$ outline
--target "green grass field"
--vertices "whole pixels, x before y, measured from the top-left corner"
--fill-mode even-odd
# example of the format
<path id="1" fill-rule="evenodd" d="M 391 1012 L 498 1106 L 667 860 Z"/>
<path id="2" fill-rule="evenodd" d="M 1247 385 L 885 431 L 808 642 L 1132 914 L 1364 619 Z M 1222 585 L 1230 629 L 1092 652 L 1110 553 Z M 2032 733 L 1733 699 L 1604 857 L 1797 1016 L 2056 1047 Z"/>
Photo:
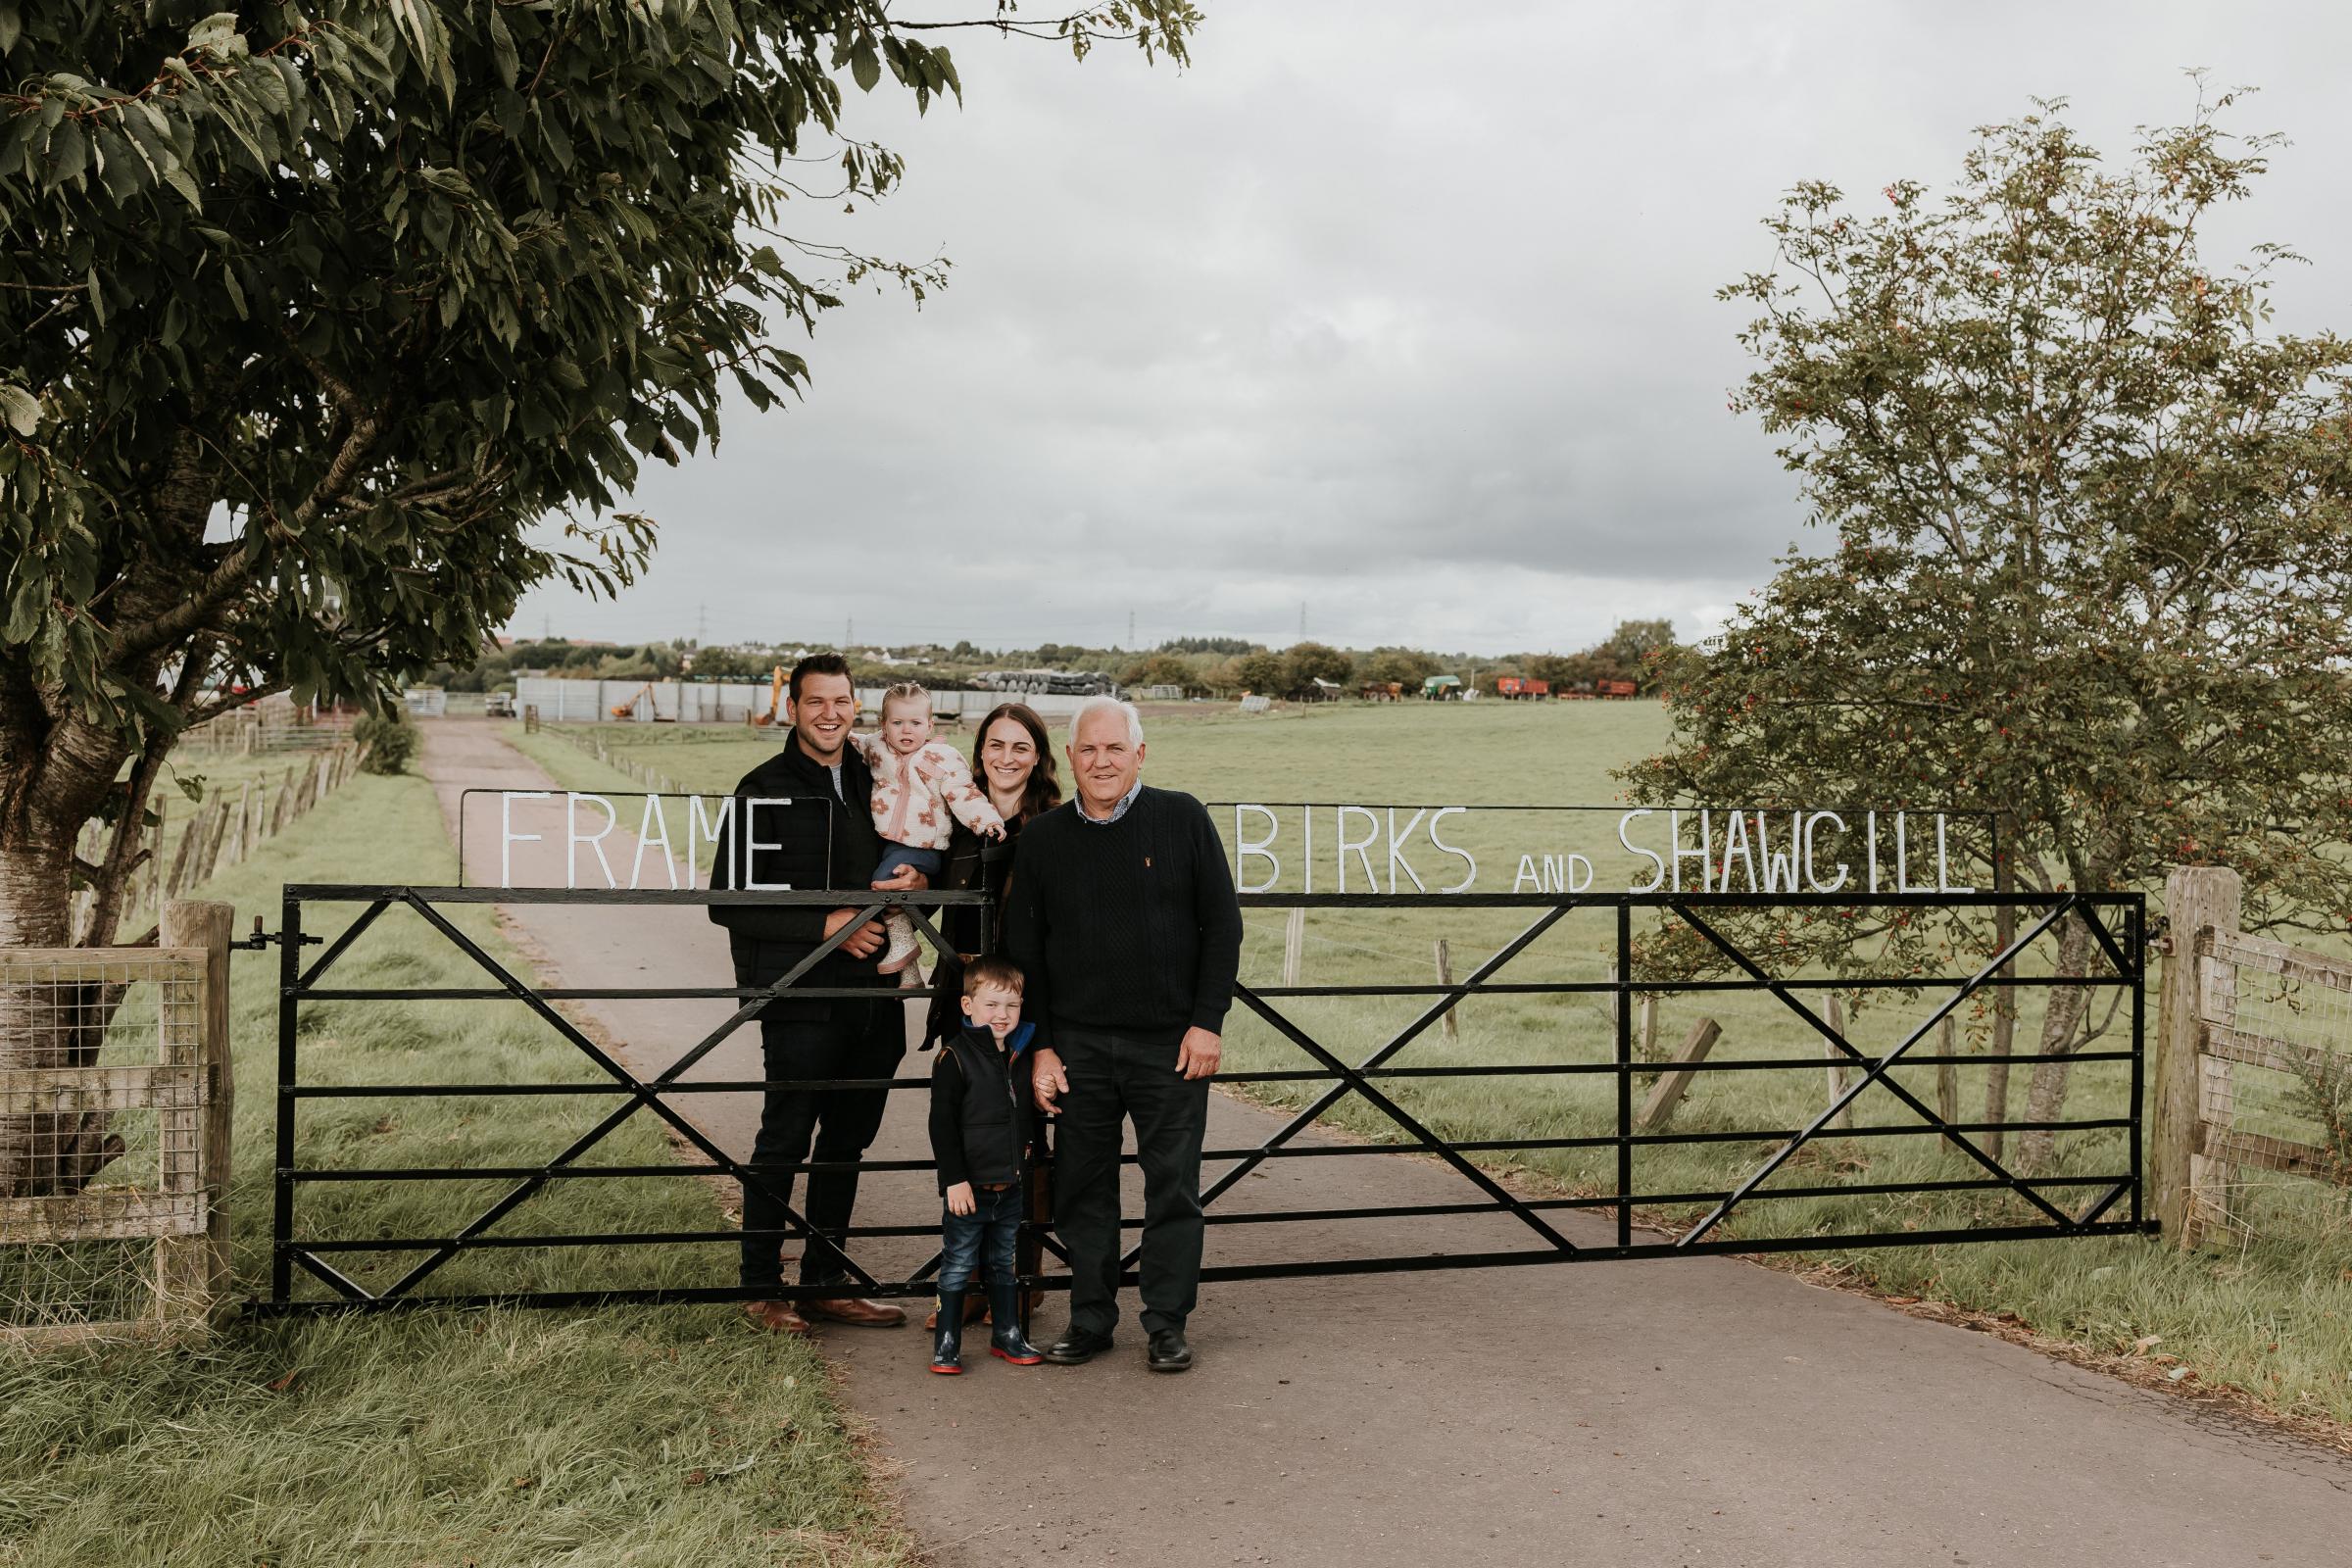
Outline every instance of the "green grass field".
<path id="1" fill-rule="evenodd" d="M 1819 1238 L 1813 1262 L 1834 1264 L 1885 1291 L 2017 1316 L 2034 1331 L 2111 1352 L 2154 1337 L 2206 1386 L 2232 1385 L 2278 1411 L 2352 1422 L 2352 1217 L 2340 1193 L 2285 1181 L 2247 1193 L 2252 1238 L 2230 1251 L 2188 1254 L 2137 1238 L 1840 1250 L 1838 1232 L 1996 1225 L 2032 1215 L 2022 1199 L 1994 1192 L 1758 1200 L 1734 1214 L 1728 1236 Z M 1611 805 L 1618 800 L 1610 770 L 1667 739 L 1665 714 L 1651 704 L 1407 705 L 1161 719 L 1148 733 L 1147 777 L 1211 801 Z M 1701 1074 L 1675 1119 L 1674 1131 L 1732 1134 L 1726 1142 L 1642 1149 L 1634 1187 L 1645 1195 L 1723 1190 L 1776 1146 L 1736 1136 L 1801 1126 L 1826 1103 L 1825 1074 L 1808 1069 Z M 1460 906 L 1434 910 L 1351 907 L 1307 914 L 1301 978 L 1310 984 L 1430 983 L 1437 938 L 1447 940 L 1458 978 L 1522 929 L 1528 912 Z M 1607 1135 L 1615 1129 L 1614 1079 L 1602 1075 L 1394 1080 L 1386 1086 L 1414 1114 L 1449 1137 L 1467 1140 Z M 1606 1062 L 1614 1052 L 1610 1021 L 1599 998 L 1487 996 L 1463 1004 L 1458 1044 L 1430 1029 L 1392 1064 Z M 1973 1179 L 1983 1171 L 1932 1136 L 1869 1136 L 1867 1129 L 1920 1124 L 1892 1095 L 1875 1087 L 1852 1107 L 1859 1136 L 1830 1138 L 1799 1153 L 1763 1190 Z M 1617 845 L 1615 808 L 1601 812 L 1457 817 L 1446 836 L 1480 860 L 1479 890 L 1507 891 L 1520 853 L 1587 854 L 1600 890 L 1646 878 L 1648 867 Z M 1703 1013 L 1723 1025 L 1714 1060 L 1815 1057 L 1818 1038 L 1769 996 L 1684 993 L 1657 1002 L 1657 1049 L 1670 1049 Z M 778 742 L 737 729 L 591 725 L 616 756 L 649 764 L 686 789 L 722 793 Z M 1413 999 L 1297 999 L 1284 1010 L 1341 1055 L 1361 1060 L 1427 1004 Z M 1598 982 L 1614 953 L 1612 915 L 1573 913 L 1494 978 Z M 1486 1162 L 1572 1196 L 1614 1191 L 1613 1150 L 1490 1153 Z M 1845 997 L 1857 1045 L 1887 1049 L 1927 1017 L 1938 994 Z M 514 740 L 569 788 L 626 791 L 641 787 L 555 732 L 523 737 Z M 2120 1130 L 2061 1134 L 2053 1177 L 2082 1179 L 2125 1171 L 2130 1153 Z M 1227 1040 L 1232 1070 L 1291 1070 L 1309 1059 L 1266 1025 L 1237 1010 Z M 2067 1115 L 2094 1120 L 2124 1115 L 2130 1077 L 2121 1062 L 2077 1065 Z M 1243 977 L 1266 985 L 1281 976 L 1284 910 L 1250 909 Z M 1351 1097 L 1329 1119 L 1373 1140 L 1396 1136 L 1386 1118 Z M 1989 1071 L 1974 1063 L 1957 1071 L 1963 1120 L 1981 1119 Z M 2034 1051 L 2047 992 L 2021 992 L 2016 1050 Z M 1284 809 L 1282 892 L 1299 888 L 1298 812 Z M 1972 1005 L 1961 1015 L 1958 1052 L 1983 1054 L 1988 1042 L 1988 1011 Z M 1895 1078 L 1933 1105 L 1935 1069 L 1905 1066 Z M 1302 1102 L 1297 1086 L 1256 1086 L 1251 1092 L 1277 1104 Z M 2029 1066 L 2013 1072 L 2009 1118 L 2023 1116 Z M 1327 837 L 1318 844 L 1317 891 L 1334 891 Z M 2059 1208 L 2074 1209 L 2096 1188 L 2048 1189 Z M 1818 1008 L 1832 987 L 1828 975 L 1798 975 Z M 1648 1217 L 1684 1221 L 1701 1209 L 1667 1201 Z M 1967 945 L 1988 952 L 1988 920 L 1966 932 Z M 2101 1046 L 2123 1044 L 2128 1013 Z"/>
<path id="2" fill-rule="evenodd" d="M 730 1309 L 705 1308 L 452 1312 L 234 1324 L 202 1348 L 0 1355 L 0 1563 L 12 1568 L 74 1568 L 117 1563 L 470 1565 L 910 1562 L 915 1550 L 872 1487 L 810 1345 L 749 1332 Z M 571 1048 L 517 1009 L 474 1007 L 430 1017 L 397 1004 L 323 1004 L 305 1011 L 305 1055 L 335 1080 L 575 1079 L 592 1071 Z M 358 777 L 201 894 L 276 920 L 279 884 L 291 880 L 454 881 L 455 865 L 431 793 L 420 779 Z M 479 1102 L 314 1102 L 300 1122 L 302 1163 L 519 1163 L 544 1154 L 577 1113 L 571 1101 L 546 1111 L 485 1113 Z M 246 1292 L 267 1285 L 277 998 L 275 953 L 234 957 L 236 1075 L 235 1269 Z M 301 1225 L 309 1234 L 438 1233 L 484 1189 L 416 1183 L 305 1189 Z M 552 1195 L 556 1227 L 712 1228 L 719 1214 L 707 1187 L 673 1180 L 571 1182 Z M 389 917 L 347 956 L 346 985 L 457 985 L 479 971 L 440 938 Z M 637 1284 L 684 1280 L 696 1258 L 637 1251 L 607 1258 L 604 1277 Z M 672 1159 L 656 1125 L 641 1118 L 618 1129 L 602 1158 Z M 453 919 L 507 962 L 520 962 L 481 907 L 454 910 Z"/>

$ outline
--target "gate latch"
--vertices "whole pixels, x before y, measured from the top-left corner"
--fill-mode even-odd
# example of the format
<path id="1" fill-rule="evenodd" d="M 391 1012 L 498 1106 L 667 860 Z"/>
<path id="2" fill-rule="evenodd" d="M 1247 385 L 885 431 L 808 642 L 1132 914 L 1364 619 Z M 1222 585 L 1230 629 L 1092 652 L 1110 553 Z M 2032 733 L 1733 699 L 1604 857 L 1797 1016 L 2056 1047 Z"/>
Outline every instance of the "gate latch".
<path id="1" fill-rule="evenodd" d="M 287 939 L 283 933 L 266 931 L 263 926 L 263 915 L 255 913 L 250 936 L 244 940 L 227 943 L 230 950 L 265 951 L 272 944 L 282 945 Z M 299 946 L 322 945 L 324 938 L 315 935 L 301 934 L 294 939 Z"/>

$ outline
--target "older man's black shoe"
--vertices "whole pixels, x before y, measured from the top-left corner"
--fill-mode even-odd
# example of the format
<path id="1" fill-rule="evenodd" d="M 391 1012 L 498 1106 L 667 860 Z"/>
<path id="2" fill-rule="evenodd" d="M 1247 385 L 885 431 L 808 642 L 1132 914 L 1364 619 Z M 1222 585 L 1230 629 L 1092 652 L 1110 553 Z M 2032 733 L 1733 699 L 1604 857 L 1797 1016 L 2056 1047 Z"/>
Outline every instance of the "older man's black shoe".
<path id="1" fill-rule="evenodd" d="M 1147 1355 L 1147 1363 L 1150 1370 L 1155 1372 L 1180 1372 L 1188 1370 L 1193 1364 L 1193 1354 L 1181 1329 L 1164 1329 L 1151 1334 Z"/>
<path id="2" fill-rule="evenodd" d="M 1111 1348 L 1113 1343 L 1110 1337 L 1080 1330 L 1073 1330 L 1045 1349 L 1042 1354 L 1048 1362 L 1063 1365 L 1083 1364 L 1097 1354 Z"/>

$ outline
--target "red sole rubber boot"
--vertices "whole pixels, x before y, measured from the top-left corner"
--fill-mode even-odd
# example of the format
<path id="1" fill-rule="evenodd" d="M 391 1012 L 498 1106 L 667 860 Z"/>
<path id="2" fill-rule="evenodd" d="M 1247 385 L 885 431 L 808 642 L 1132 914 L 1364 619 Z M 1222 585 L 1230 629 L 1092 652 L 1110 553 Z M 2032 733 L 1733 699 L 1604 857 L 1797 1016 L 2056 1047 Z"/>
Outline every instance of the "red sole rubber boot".
<path id="1" fill-rule="evenodd" d="M 934 1363 L 929 1366 L 929 1371 L 935 1374 L 946 1375 L 960 1375 L 964 1369 L 959 1365 L 950 1365 L 938 1363 Z"/>
<path id="2" fill-rule="evenodd" d="M 991 1346 L 990 1351 L 992 1355 L 1016 1366 L 1032 1366 L 1042 1364 L 1044 1359 L 1041 1353 L 1024 1356 L 1017 1356 L 1004 1349 Z"/>

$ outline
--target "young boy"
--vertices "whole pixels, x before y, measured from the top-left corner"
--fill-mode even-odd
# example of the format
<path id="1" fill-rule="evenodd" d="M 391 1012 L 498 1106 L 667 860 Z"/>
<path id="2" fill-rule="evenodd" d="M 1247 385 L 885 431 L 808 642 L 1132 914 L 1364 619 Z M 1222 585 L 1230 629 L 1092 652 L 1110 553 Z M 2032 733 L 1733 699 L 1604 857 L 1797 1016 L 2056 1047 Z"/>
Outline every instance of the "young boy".
<path id="1" fill-rule="evenodd" d="M 919 683 L 902 682 L 888 687 L 882 699 L 878 735 L 852 735 L 872 773 L 871 810 L 874 824 L 886 847 L 873 876 L 883 880 L 906 865 L 929 877 L 938 875 L 952 835 L 952 816 L 985 837 L 1002 840 L 1006 828 L 956 749 L 933 737 L 931 695 Z M 919 953 L 913 923 L 903 910 L 893 908 L 883 921 L 890 943 L 877 967 L 880 973 L 897 974 Z"/>
<path id="2" fill-rule="evenodd" d="M 991 1309 L 991 1353 L 1017 1365 L 1036 1365 L 1043 1359 L 1019 1329 L 1015 1239 L 1022 1212 L 1022 1178 L 1032 1140 L 1029 1042 L 1035 1026 L 1020 1022 L 1023 973 L 1004 959 L 983 955 L 964 967 L 962 1008 L 967 1025 L 942 1048 L 933 1072 L 929 1128 L 945 1208 L 935 1348 L 929 1370 L 942 1374 L 959 1374 L 964 1298 L 983 1259 Z"/>

